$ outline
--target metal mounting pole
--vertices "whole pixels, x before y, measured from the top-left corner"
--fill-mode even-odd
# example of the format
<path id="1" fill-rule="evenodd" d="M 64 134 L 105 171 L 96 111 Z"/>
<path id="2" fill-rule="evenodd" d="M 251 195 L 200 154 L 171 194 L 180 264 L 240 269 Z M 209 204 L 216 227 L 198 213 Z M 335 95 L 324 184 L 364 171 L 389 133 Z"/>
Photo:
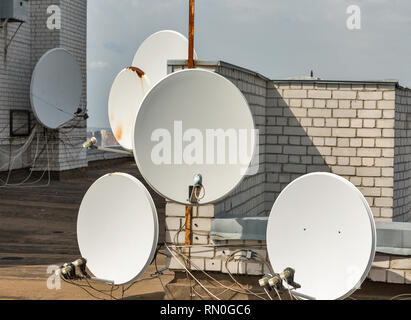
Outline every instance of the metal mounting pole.
<path id="1" fill-rule="evenodd" d="M 195 20 L 195 0 L 189 0 L 189 42 L 188 63 L 188 68 L 193 70 L 194 66 L 194 40 Z"/>
<path id="2" fill-rule="evenodd" d="M 188 68 L 193 70 L 194 66 L 194 40 L 195 18 L 195 0 L 189 0 L 189 37 L 188 60 Z M 185 245 L 189 247 L 192 243 L 192 220 L 193 206 L 186 206 L 185 217 Z"/>

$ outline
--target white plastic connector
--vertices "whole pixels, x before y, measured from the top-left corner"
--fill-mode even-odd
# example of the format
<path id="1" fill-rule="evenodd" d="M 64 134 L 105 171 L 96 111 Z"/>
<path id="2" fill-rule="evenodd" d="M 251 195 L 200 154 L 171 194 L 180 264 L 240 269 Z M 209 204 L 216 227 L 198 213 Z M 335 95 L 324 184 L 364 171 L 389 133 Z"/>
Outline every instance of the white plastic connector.
<path id="1" fill-rule="evenodd" d="M 87 149 L 91 147 L 96 145 L 97 143 L 97 139 L 94 137 L 93 137 L 88 141 L 87 141 L 83 144 L 83 148 Z"/>
<path id="2" fill-rule="evenodd" d="M 252 259 L 253 253 L 252 251 L 247 251 L 246 258 L 248 259 Z"/>
<path id="3" fill-rule="evenodd" d="M 270 287 L 276 287 L 281 281 L 282 283 L 282 281 L 281 277 L 277 276 L 274 277 L 268 280 L 268 283 Z"/>
<path id="4" fill-rule="evenodd" d="M 269 285 L 269 278 L 267 277 L 265 277 L 259 280 L 259 284 L 261 287 L 265 287 Z"/>
<path id="5" fill-rule="evenodd" d="M 86 264 L 86 263 L 85 259 L 77 259 L 77 260 L 73 262 L 73 264 L 75 267 L 79 267 Z"/>

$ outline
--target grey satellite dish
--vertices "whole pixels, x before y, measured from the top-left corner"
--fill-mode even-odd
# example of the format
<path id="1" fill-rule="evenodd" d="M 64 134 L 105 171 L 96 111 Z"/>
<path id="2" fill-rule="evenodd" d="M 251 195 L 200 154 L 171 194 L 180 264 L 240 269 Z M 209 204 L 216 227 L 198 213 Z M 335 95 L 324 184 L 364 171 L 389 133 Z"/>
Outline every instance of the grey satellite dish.
<path id="1" fill-rule="evenodd" d="M 134 125 L 133 148 L 135 158 L 141 173 L 147 182 L 163 197 L 182 204 L 191 204 L 189 197 L 190 187 L 201 183 L 203 190 L 199 204 L 205 204 L 215 202 L 224 197 L 236 187 L 248 173 L 248 169 L 253 158 L 257 143 L 257 137 L 253 117 L 246 99 L 236 86 L 225 78 L 215 73 L 198 69 L 181 71 L 171 74 L 159 82 L 146 96 L 142 103 Z"/>
<path id="2" fill-rule="evenodd" d="M 82 93 L 82 72 L 80 67 L 74 56 L 64 49 L 60 48 L 56 48 L 49 51 L 44 54 L 37 63 L 34 69 L 31 82 L 30 96 L 32 109 L 35 116 L 40 123 L 46 127 L 52 129 L 57 129 L 74 118 L 76 112 L 80 105 Z"/>
<path id="3" fill-rule="evenodd" d="M 95 277 L 109 281 L 116 285 L 121 285 L 133 282 L 143 274 L 151 263 L 156 251 L 159 231 L 157 214 L 155 205 L 149 193 L 142 183 L 134 177 L 123 173 L 116 173 L 106 175 L 97 180 L 88 190 L 80 206 L 77 225 L 77 238 L 82 257 L 86 259 L 88 267 Z"/>
<path id="4" fill-rule="evenodd" d="M 372 212 L 367 202 L 361 193 L 355 186 L 345 179 L 336 175 L 327 173 L 312 173 L 299 178 L 287 186 L 277 199 L 273 207 L 269 218 L 267 232 L 267 243 L 269 258 L 275 273 L 279 273 L 289 267 L 295 270 L 295 282 L 302 286 L 295 292 L 320 300 L 344 299 L 358 289 L 370 271 L 376 249 L 376 230 Z"/>

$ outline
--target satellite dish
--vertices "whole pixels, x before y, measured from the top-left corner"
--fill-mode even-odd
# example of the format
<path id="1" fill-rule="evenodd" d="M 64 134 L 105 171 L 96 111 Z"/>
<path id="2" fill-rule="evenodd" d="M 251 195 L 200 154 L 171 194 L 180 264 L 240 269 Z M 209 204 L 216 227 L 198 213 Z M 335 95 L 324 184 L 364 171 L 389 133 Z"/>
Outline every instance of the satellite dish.
<path id="1" fill-rule="evenodd" d="M 98 278 L 113 281 L 115 285 L 123 285 L 134 281 L 143 274 L 154 258 L 157 246 L 159 229 L 156 209 L 150 194 L 141 182 L 132 176 L 120 172 L 103 176 L 94 183 L 87 192 L 80 206 L 77 225 L 77 238 L 82 257 L 86 259 L 89 270 Z"/>
<path id="2" fill-rule="evenodd" d="M 74 56 L 64 49 L 60 48 L 56 48 L 45 53 L 40 59 L 36 65 L 33 72 L 31 83 L 30 99 L 34 115 L 41 124 L 50 129 L 56 129 L 73 119 L 81 101 L 82 91 L 82 71 Z"/>
<path id="3" fill-rule="evenodd" d="M 353 184 L 341 177 L 327 173 L 312 173 L 299 178 L 287 186 L 277 199 L 273 207 L 269 218 L 267 232 L 267 243 L 269 258 L 275 273 L 279 273 L 289 267 L 295 269 L 295 282 L 302 286 L 296 292 L 322 300 L 344 299 L 358 289 L 368 274 L 375 256 L 376 244 L 376 231 L 372 211 L 361 193 Z"/>
<path id="4" fill-rule="evenodd" d="M 133 66 L 122 70 L 115 80 L 110 93 L 109 102 L 109 115 L 110 125 L 116 139 L 121 146 L 128 150 L 132 150 L 132 137 L 133 125 L 141 103 L 145 95 L 151 88 L 168 74 L 167 65 L 168 60 L 179 59 L 186 60 L 188 55 L 188 40 L 178 32 L 165 30 L 154 34 L 145 40 L 138 50 L 133 61 Z"/>
<path id="5" fill-rule="evenodd" d="M 189 204 L 189 187 L 198 182 L 204 187 L 200 204 L 216 202 L 224 197 L 238 185 L 246 174 L 256 149 L 257 137 L 252 114 L 245 98 L 236 86 L 225 78 L 215 73 L 198 69 L 192 69 L 172 73 L 157 84 L 145 97 L 138 113 L 134 127 L 133 148 L 135 159 L 142 175 L 157 193 L 166 198 L 182 204 Z M 226 134 L 232 135 L 228 139 Z"/>
<path id="6" fill-rule="evenodd" d="M 168 60 L 188 60 L 188 39 L 176 31 L 164 30 L 165 31 L 160 31 L 152 35 L 143 42 L 136 53 L 132 65 L 141 69 L 146 73 L 154 86 L 157 83 L 168 74 L 167 65 Z M 196 53 L 194 53 L 194 58 L 197 59 Z"/>
<path id="7" fill-rule="evenodd" d="M 119 144 L 124 148 L 128 150 L 132 150 L 132 143 L 133 125 L 142 101 L 145 95 L 151 87 L 151 84 L 147 76 L 143 71 L 135 67 L 130 67 L 121 71 L 113 83 L 110 93 L 108 106 L 108 110 L 110 125 L 114 135 Z"/>

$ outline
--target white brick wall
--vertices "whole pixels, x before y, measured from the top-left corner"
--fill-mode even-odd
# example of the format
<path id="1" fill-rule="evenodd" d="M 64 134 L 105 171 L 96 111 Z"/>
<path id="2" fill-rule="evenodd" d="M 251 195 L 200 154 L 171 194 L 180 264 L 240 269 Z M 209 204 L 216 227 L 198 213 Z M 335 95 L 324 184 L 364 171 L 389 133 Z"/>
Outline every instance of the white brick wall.
<path id="1" fill-rule="evenodd" d="M 399 284 L 411 284 L 411 257 L 407 257 L 391 256 L 381 254 L 377 254 L 372 267 L 369 277 L 370 280 L 377 282 L 385 282 Z"/>
<path id="2" fill-rule="evenodd" d="M 7 58 L 4 54 L 5 42 L 4 40 L 6 29 L 0 29 L 0 34 L 1 38 L 0 45 L 0 149 L 0 171 L 8 169 L 9 158 L 8 154 L 11 148 L 14 154 L 25 142 L 26 138 L 10 138 L 9 133 L 10 129 L 9 116 L 9 110 L 29 110 L 29 94 L 27 89 L 30 85 L 30 79 L 26 76 L 31 73 L 32 67 L 30 57 L 30 24 L 24 23 L 8 48 Z M 9 23 L 7 29 L 7 41 L 9 42 L 15 33 L 19 25 L 18 23 Z M 19 168 L 30 161 L 29 152 L 27 152 L 19 159 L 14 163 L 14 168 Z M 26 124 L 22 121 L 21 125 Z"/>
<path id="3" fill-rule="evenodd" d="M 411 140 L 411 136 L 409 122 L 411 119 L 411 91 L 403 88 L 398 88 L 395 96 L 386 94 L 383 96 L 391 102 L 395 99 L 395 143 L 394 174 L 394 210 L 393 217 L 394 221 L 404 222 L 411 221 Z"/>
<path id="4" fill-rule="evenodd" d="M 333 84 L 317 83 L 303 85 L 297 82 L 273 81 L 268 90 L 267 109 L 273 111 L 267 111 L 267 143 L 275 143 L 277 147 L 274 155 L 266 157 L 267 174 L 272 173 L 266 181 L 268 191 L 266 207 L 268 211 L 276 197 L 283 188 L 297 176 L 314 171 L 326 171 L 338 174 L 348 179 L 363 191 L 377 219 L 391 220 L 396 202 L 392 200 L 394 177 L 392 166 L 394 159 L 394 130 L 395 103 L 393 99 L 398 91 L 394 84 L 361 84 L 355 83 Z M 290 140 L 298 136 L 305 136 L 309 138 L 306 144 L 300 143 L 291 147 Z M 291 98 L 300 98 L 301 102 L 293 102 Z M 271 183 L 278 183 L 280 187 L 272 186 Z M 274 197 L 269 193 L 275 191 Z"/>
<path id="5" fill-rule="evenodd" d="M 65 48 L 75 55 L 83 71 L 83 94 L 80 107 L 86 108 L 86 49 L 87 1 L 81 0 L 30 0 L 29 5 L 29 19 L 17 34 L 9 49 L 8 57 L 5 63 L 2 55 L 0 59 L 0 78 L 5 81 L 0 81 L 0 145 L 5 146 L 14 145 L 16 149 L 25 142 L 27 138 L 9 138 L 9 110 L 18 109 L 31 110 L 29 95 L 32 70 L 40 57 L 48 50 L 57 47 Z M 39 131 L 40 143 L 40 154 L 33 171 L 42 171 L 48 167 L 50 160 L 50 169 L 54 171 L 60 171 L 78 168 L 87 166 L 86 152 L 83 151 L 81 145 L 86 139 L 86 121 L 75 120 L 68 124 L 64 129 L 57 131 L 46 130 L 40 126 Z M 46 25 L 47 17 L 47 7 L 52 4 L 60 6 L 62 14 L 62 30 L 49 30 Z M 30 166 L 33 162 L 37 146 L 37 137 L 30 147 L 13 167 L 15 169 Z M 12 35 L 18 24 L 9 24 L 9 39 Z M 45 145 L 45 134 L 49 145 L 49 157 Z M 3 55 L 4 43 L 0 42 L 0 54 Z M 3 163 L 7 161 L 3 155 L 0 159 Z M 32 123 L 36 124 L 34 117 Z"/>

